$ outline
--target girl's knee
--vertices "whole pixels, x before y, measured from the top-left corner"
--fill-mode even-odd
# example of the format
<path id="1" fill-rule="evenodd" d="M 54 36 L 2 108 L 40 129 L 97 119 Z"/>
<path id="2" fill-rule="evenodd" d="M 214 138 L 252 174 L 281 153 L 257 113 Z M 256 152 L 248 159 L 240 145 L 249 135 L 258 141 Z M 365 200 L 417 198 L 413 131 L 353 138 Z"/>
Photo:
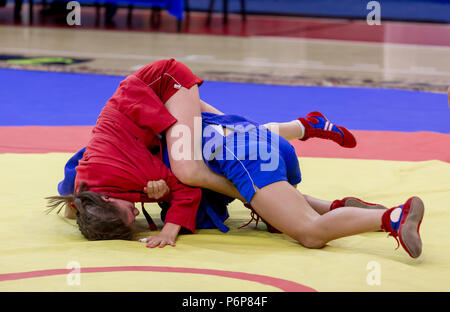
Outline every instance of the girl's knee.
<path id="1" fill-rule="evenodd" d="M 316 231 L 312 230 L 310 231 L 304 232 L 297 235 L 295 239 L 303 246 L 307 248 L 316 249 L 322 248 L 326 245 L 327 241 L 322 238 Z"/>
<path id="2" fill-rule="evenodd" d="M 323 240 L 319 238 L 309 237 L 299 238 L 298 240 L 301 245 L 307 248 L 314 249 L 319 249 L 325 246 L 326 242 Z"/>

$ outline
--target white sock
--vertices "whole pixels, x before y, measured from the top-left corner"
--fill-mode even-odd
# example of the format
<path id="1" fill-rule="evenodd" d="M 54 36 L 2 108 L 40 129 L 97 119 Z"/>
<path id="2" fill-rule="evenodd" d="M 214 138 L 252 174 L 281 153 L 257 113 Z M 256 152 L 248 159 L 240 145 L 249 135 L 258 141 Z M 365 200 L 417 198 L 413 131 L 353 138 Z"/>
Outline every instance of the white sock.
<path id="1" fill-rule="evenodd" d="M 302 124 L 300 120 L 296 119 L 295 121 L 299 124 L 301 132 L 301 136 L 298 138 L 301 139 L 304 137 L 305 132 L 305 128 L 303 124 Z"/>

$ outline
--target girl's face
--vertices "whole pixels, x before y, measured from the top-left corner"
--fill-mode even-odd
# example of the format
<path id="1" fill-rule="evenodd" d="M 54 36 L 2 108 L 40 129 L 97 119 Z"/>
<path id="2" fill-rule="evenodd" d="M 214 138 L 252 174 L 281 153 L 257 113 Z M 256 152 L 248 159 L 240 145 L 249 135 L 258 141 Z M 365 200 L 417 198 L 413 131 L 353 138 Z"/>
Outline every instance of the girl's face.
<path id="1" fill-rule="evenodd" d="M 102 199 L 112 204 L 122 213 L 124 221 L 127 226 L 131 226 L 135 221 L 136 216 L 140 213 L 138 209 L 136 208 L 134 203 L 129 201 L 110 197 L 102 196 Z"/>

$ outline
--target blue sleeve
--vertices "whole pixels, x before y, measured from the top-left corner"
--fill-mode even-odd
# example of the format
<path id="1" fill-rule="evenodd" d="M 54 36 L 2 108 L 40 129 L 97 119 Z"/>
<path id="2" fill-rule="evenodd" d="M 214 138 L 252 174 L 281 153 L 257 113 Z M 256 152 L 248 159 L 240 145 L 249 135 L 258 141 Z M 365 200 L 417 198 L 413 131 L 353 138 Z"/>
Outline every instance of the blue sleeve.
<path id="1" fill-rule="evenodd" d="M 86 149 L 85 147 L 72 156 L 66 164 L 64 170 L 64 178 L 58 185 L 58 193 L 62 196 L 73 194 L 76 175 L 76 171 L 75 169 L 78 165 L 79 160 L 83 158 L 83 155 Z"/>

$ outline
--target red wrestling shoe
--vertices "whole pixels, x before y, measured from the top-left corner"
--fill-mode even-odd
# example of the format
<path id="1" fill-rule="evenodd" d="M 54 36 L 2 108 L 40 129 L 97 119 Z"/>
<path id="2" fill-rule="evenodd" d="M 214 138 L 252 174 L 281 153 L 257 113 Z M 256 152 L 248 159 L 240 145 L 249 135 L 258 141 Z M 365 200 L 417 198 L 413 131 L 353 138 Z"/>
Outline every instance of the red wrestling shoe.
<path id="1" fill-rule="evenodd" d="M 382 217 L 382 224 L 381 229 L 388 233 L 396 239 L 398 244 L 402 246 L 409 255 L 413 258 L 419 257 L 422 251 L 422 243 L 419 232 L 420 227 L 424 214 L 424 205 L 422 200 L 418 197 L 410 197 L 404 204 L 387 210 Z"/>
<path id="2" fill-rule="evenodd" d="M 282 232 L 278 230 L 267 222 L 261 217 L 257 214 L 257 212 L 249 205 L 251 204 L 244 204 L 245 207 L 251 210 L 251 220 L 247 223 L 246 224 L 239 227 L 239 229 L 240 229 L 247 226 L 253 221 L 255 220 L 256 222 L 256 228 L 258 224 L 258 223 L 260 219 L 266 224 L 267 228 L 267 230 L 271 233 L 280 233 Z"/>
<path id="3" fill-rule="evenodd" d="M 344 199 L 338 200 L 333 201 L 330 207 L 330 211 L 341 207 L 355 207 L 369 209 L 386 209 L 388 208 L 380 204 L 376 204 L 363 201 L 355 197 L 345 197 Z M 376 230 L 379 231 L 383 231 L 381 230 Z"/>
<path id="4" fill-rule="evenodd" d="M 350 131 L 343 127 L 335 125 L 327 120 L 328 119 L 319 112 L 315 111 L 310 113 L 304 117 L 298 118 L 299 121 L 304 125 L 305 131 L 303 138 L 299 140 L 305 141 L 310 138 L 315 137 L 331 140 L 344 147 L 348 148 L 352 148 L 356 146 L 356 139 Z"/>
<path id="5" fill-rule="evenodd" d="M 386 207 L 380 204 L 376 204 L 363 201 L 355 197 L 345 197 L 344 199 L 338 200 L 333 201 L 330 207 L 330 211 L 341 207 L 354 207 L 372 209 L 387 209 Z"/>

